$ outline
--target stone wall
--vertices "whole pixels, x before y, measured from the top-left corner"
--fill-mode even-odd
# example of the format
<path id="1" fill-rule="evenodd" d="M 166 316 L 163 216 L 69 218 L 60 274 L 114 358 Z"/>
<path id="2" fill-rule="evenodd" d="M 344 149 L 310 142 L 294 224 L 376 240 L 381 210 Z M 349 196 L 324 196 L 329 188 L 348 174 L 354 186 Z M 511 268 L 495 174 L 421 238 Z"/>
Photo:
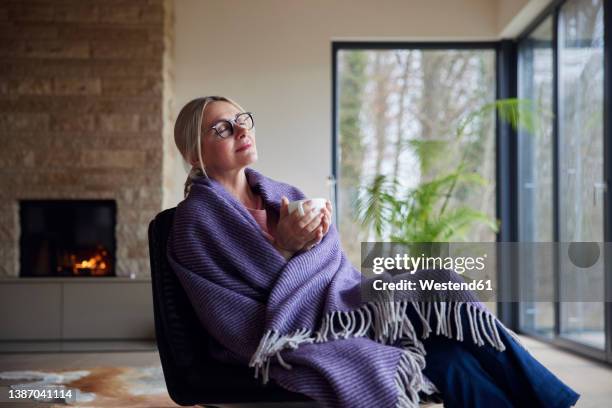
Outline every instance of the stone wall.
<path id="1" fill-rule="evenodd" d="M 18 203 L 20 199 L 115 199 L 117 203 L 117 276 L 149 276 L 147 229 L 149 221 L 163 206 L 163 149 L 171 130 L 163 119 L 171 117 L 172 88 L 164 80 L 171 77 L 172 3 L 167 0 L 5 0 L 0 5 L 0 277 L 13 277 L 19 274 L 19 234 Z"/>

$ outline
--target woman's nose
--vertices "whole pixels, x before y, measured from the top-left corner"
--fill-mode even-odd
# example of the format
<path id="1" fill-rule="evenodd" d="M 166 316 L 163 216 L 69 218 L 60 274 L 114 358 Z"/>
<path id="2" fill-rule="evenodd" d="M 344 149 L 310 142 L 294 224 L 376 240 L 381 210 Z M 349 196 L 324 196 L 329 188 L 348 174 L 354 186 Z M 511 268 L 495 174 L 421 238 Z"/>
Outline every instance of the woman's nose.
<path id="1" fill-rule="evenodd" d="M 234 134 L 236 138 L 241 138 L 245 136 L 247 131 L 248 130 L 244 127 L 238 124 L 234 124 Z"/>

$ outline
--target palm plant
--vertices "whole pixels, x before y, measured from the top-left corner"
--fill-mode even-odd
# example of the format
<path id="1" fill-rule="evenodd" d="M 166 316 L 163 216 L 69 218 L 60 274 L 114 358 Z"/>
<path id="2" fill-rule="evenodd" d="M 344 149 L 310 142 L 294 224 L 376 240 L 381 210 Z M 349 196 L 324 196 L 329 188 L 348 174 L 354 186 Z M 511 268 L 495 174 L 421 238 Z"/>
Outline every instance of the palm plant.
<path id="1" fill-rule="evenodd" d="M 478 174 L 469 170 L 467 164 L 467 151 L 463 150 L 457 165 L 449 172 L 438 176 L 430 181 L 421 183 L 418 187 L 410 190 L 405 194 L 398 194 L 400 181 L 382 174 L 375 175 L 370 183 L 360 190 L 359 194 L 353 205 L 357 220 L 363 227 L 374 231 L 377 240 L 381 240 L 386 232 L 390 241 L 402 243 L 423 242 L 444 242 L 465 240 L 467 234 L 476 223 L 483 223 L 494 232 L 498 231 L 499 221 L 491 218 L 484 213 L 464 205 L 450 208 L 449 203 L 459 185 L 483 187 L 489 182 Z M 439 154 L 445 144 L 456 143 L 466 135 L 474 121 L 496 111 L 501 121 L 508 123 L 516 130 L 521 129 L 533 135 L 538 126 L 537 122 L 540 116 L 545 113 L 530 100 L 513 98 L 494 101 L 484 105 L 460 118 L 454 127 L 448 130 L 452 135 L 449 141 L 412 141 L 408 143 L 416 152 L 423 167 L 428 167 L 432 161 L 440 159 Z"/>

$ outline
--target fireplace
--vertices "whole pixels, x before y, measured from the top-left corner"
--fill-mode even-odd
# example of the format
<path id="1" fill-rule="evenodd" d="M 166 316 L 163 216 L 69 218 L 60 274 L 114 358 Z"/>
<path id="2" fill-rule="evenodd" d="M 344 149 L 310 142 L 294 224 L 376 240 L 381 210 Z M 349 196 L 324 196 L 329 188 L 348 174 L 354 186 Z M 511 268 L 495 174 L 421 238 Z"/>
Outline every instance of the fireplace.
<path id="1" fill-rule="evenodd" d="M 115 276 L 115 248 L 116 202 L 112 200 L 20 200 L 20 224 L 21 228 L 20 245 L 20 277 L 104 277 Z"/>

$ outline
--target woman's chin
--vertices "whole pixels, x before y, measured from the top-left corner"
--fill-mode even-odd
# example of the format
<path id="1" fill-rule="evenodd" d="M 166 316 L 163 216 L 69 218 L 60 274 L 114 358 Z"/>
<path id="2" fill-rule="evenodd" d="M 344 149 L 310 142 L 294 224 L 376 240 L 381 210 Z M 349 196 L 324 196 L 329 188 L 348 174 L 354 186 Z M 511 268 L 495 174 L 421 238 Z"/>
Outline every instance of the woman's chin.
<path id="1" fill-rule="evenodd" d="M 252 154 L 250 154 L 246 157 L 245 157 L 243 161 L 242 161 L 245 166 L 248 166 L 257 162 L 258 158 L 257 152 Z"/>

